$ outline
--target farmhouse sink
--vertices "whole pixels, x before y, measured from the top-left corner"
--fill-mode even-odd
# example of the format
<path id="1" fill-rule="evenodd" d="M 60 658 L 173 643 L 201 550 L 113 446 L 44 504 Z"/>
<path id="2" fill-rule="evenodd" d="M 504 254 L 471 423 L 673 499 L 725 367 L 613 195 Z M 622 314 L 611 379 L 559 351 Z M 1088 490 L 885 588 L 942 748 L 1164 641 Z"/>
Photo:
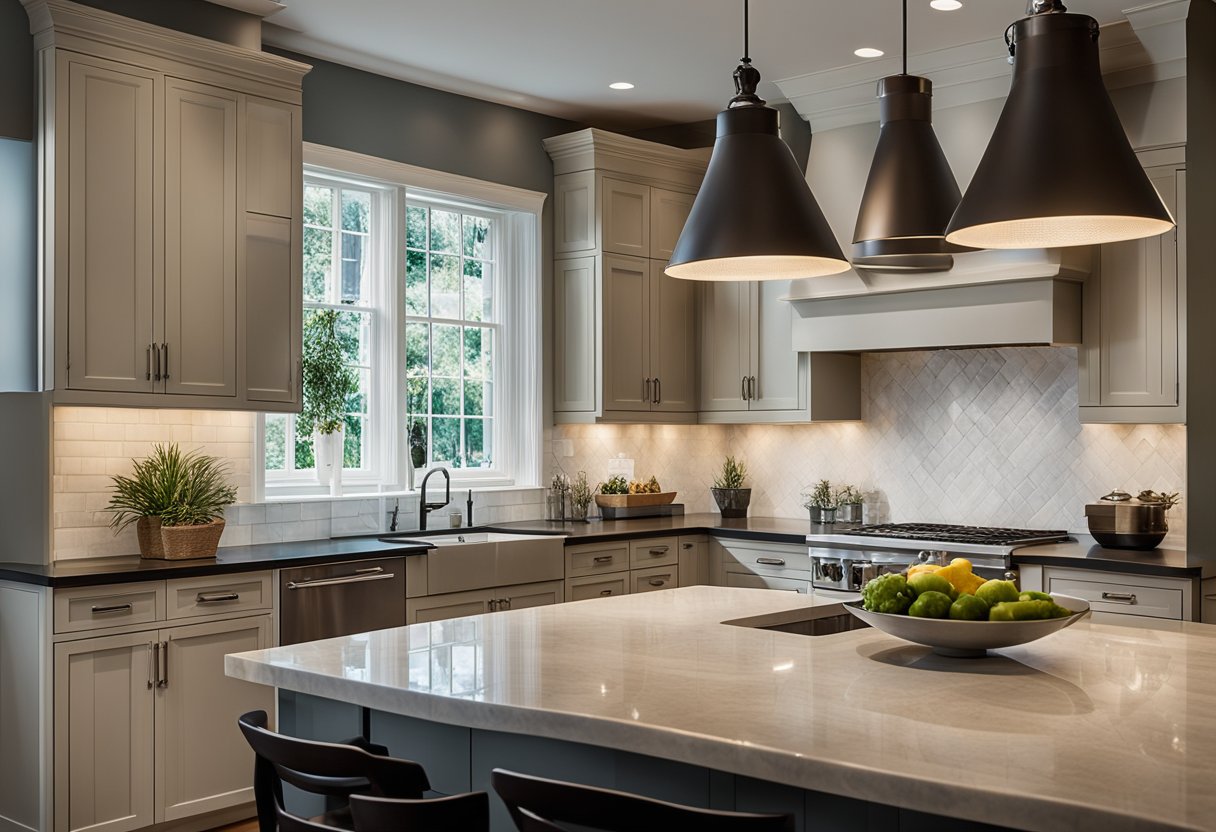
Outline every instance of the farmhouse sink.
<path id="1" fill-rule="evenodd" d="M 434 547 L 425 556 L 426 594 L 430 595 L 543 581 L 562 580 L 564 576 L 564 538 L 560 536 L 493 532 L 453 532 L 444 534 L 424 535 L 413 534 L 380 538 L 395 543 L 413 542 Z"/>

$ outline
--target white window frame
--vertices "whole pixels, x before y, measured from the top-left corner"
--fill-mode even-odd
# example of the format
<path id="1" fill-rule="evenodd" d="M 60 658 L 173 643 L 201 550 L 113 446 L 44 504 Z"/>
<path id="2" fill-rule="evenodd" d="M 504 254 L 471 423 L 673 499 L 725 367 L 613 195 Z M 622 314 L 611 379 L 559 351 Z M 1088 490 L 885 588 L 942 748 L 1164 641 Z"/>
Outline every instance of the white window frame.
<path id="1" fill-rule="evenodd" d="M 404 369 L 405 351 L 405 203 L 411 199 L 493 217 L 496 223 L 495 316 L 497 323 L 492 444 L 495 469 L 448 468 L 454 487 L 540 486 L 542 477 L 542 377 L 541 214 L 546 194 L 428 169 L 320 145 L 304 143 L 305 178 L 370 189 L 377 188 L 390 195 L 373 215 L 384 244 L 377 254 L 387 279 L 380 280 L 375 304 L 381 311 L 373 325 L 373 388 L 380 391 L 369 406 L 379 469 L 375 478 L 343 473 L 343 487 L 351 495 L 413 492 L 415 475 L 408 454 Z M 254 501 L 329 493 L 314 479 L 266 478 L 264 455 L 264 416 L 259 415 L 255 443 Z"/>

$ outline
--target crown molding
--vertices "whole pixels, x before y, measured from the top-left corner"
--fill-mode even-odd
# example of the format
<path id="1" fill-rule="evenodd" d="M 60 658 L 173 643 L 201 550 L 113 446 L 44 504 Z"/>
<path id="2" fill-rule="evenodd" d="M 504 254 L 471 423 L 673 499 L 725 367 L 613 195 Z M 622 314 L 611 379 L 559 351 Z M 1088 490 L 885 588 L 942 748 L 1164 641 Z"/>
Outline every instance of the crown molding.
<path id="1" fill-rule="evenodd" d="M 1185 22 L 1191 0 L 1160 0 L 1125 10 L 1126 20 L 1103 26 L 1100 47 L 1101 65 L 1108 87 L 1118 88 L 1184 76 L 1186 71 Z M 877 79 L 901 72 L 901 58 L 893 57 L 775 81 L 778 87 L 816 132 L 878 121 L 879 113 L 875 92 Z M 934 107 L 938 110 L 1007 97 L 1012 74 L 1007 49 L 1001 36 L 992 39 L 909 56 L 909 72 L 930 78 L 934 84 Z"/>
<path id="2" fill-rule="evenodd" d="M 631 137 L 595 128 L 587 129 L 544 139 L 542 144 L 553 160 L 555 175 L 593 169 L 624 173 L 660 181 L 670 181 L 694 187 L 698 186 L 704 175 L 711 152 L 711 148 L 683 149 Z"/>

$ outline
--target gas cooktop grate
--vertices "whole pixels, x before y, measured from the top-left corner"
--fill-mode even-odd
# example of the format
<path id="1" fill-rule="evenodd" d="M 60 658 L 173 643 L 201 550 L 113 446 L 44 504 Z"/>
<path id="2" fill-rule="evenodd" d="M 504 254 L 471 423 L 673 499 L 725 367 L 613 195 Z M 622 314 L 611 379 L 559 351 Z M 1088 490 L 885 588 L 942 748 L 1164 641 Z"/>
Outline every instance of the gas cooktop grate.
<path id="1" fill-rule="evenodd" d="M 1067 531 L 1051 530 L 1036 530 L 919 523 L 893 523 L 858 527 L 841 533 L 848 536 L 912 540 L 930 542 L 955 543 L 979 545 L 1022 545 L 1062 541 L 1068 539 Z"/>

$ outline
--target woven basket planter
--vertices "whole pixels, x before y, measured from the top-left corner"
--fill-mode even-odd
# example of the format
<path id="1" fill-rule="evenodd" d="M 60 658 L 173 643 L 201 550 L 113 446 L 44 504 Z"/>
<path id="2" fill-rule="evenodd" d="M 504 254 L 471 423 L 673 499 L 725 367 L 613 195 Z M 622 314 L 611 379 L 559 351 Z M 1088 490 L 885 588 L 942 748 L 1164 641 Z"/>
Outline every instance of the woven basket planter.
<path id="1" fill-rule="evenodd" d="M 225 527 L 225 521 L 219 517 L 206 524 L 175 526 L 162 526 L 159 518 L 141 518 L 136 524 L 142 558 L 177 560 L 210 558 L 216 555 L 220 538 Z"/>

